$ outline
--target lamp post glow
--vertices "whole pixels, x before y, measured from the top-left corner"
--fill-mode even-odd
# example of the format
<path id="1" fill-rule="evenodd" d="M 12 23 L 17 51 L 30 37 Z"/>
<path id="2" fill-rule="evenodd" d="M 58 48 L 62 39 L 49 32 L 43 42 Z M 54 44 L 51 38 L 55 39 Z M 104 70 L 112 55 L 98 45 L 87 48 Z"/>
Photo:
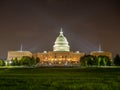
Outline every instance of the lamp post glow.
<path id="1" fill-rule="evenodd" d="M 12 63 L 11 59 L 9 62 L 9 65 L 13 64 Z"/>

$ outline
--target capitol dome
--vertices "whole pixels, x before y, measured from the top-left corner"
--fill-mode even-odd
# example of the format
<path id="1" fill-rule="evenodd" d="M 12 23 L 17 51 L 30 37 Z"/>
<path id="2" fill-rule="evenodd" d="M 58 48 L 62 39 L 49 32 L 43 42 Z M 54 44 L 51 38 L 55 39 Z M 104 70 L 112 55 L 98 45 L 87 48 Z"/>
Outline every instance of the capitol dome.
<path id="1" fill-rule="evenodd" d="M 60 33 L 55 42 L 55 45 L 53 47 L 53 51 L 70 51 L 70 47 L 68 42 L 66 38 L 63 34 L 62 27 Z"/>

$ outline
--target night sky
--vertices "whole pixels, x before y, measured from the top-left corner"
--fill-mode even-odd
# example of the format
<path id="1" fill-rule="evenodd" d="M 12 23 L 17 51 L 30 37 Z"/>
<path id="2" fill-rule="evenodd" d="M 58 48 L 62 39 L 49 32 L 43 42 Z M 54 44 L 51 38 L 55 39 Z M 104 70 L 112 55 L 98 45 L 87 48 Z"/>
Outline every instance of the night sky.
<path id="1" fill-rule="evenodd" d="M 115 55 L 116 54 L 120 54 L 120 1 L 118 0 L 0 0 L 0 58 L 6 58 L 8 50 L 9 51 L 18 50 L 20 49 L 20 45 L 22 44 L 24 50 L 28 50 L 34 53 L 37 52 L 43 52 L 44 50 L 48 51 L 52 51 L 55 40 L 59 33 L 61 27 L 63 28 L 64 34 L 68 40 L 71 48 L 71 51 L 79 51 L 89 53 L 89 52 L 98 50 L 98 47 L 100 43 L 102 47 L 102 50 L 111 52 Z"/>

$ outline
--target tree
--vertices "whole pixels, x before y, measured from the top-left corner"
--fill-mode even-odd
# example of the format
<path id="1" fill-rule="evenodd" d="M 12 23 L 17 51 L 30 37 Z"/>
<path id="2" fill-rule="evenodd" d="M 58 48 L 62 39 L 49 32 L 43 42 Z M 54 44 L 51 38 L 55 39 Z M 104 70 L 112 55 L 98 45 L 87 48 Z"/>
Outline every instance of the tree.
<path id="1" fill-rule="evenodd" d="M 120 56 L 117 54 L 114 59 L 114 61 L 113 61 L 116 66 L 120 66 Z"/>
<path id="2" fill-rule="evenodd" d="M 27 56 L 23 56 L 20 60 L 20 65 L 29 66 L 30 66 L 30 62 L 31 58 Z"/>
<path id="3" fill-rule="evenodd" d="M 83 66 L 94 66 L 92 65 L 100 66 L 104 66 L 109 65 L 110 67 L 111 63 L 111 62 L 108 56 L 101 55 L 97 57 L 92 55 L 86 55 L 82 57 L 81 56 L 80 64 Z"/>
<path id="4" fill-rule="evenodd" d="M 103 55 L 99 55 L 97 58 L 97 60 L 98 64 L 96 65 L 100 66 L 104 66 L 109 65 L 110 67 L 111 63 L 111 62 L 108 56 Z"/>
<path id="5" fill-rule="evenodd" d="M 36 65 L 37 62 L 35 58 L 33 57 L 32 56 L 30 63 L 31 61 L 31 65 Z"/>
<path id="6" fill-rule="evenodd" d="M 37 63 L 35 58 L 34 57 L 24 56 L 23 56 L 20 61 L 20 65 L 28 66 L 32 66 L 36 64 Z"/>
<path id="7" fill-rule="evenodd" d="M 20 64 L 19 60 L 16 58 L 14 59 L 12 59 L 12 64 L 10 65 L 15 66 L 19 66 Z"/>
<path id="8" fill-rule="evenodd" d="M 91 66 L 96 64 L 95 57 L 96 56 L 90 55 L 86 55 L 82 57 L 81 56 L 80 63 L 82 66 Z"/>
<path id="9" fill-rule="evenodd" d="M 0 66 L 4 66 L 5 64 L 6 63 L 2 60 L 0 60 Z"/>
<path id="10" fill-rule="evenodd" d="M 86 59 L 87 56 L 86 55 L 80 58 L 80 65 L 83 66 L 87 66 L 87 57 Z"/>
<path id="11" fill-rule="evenodd" d="M 36 60 L 36 64 L 40 62 L 40 58 L 37 57 Z"/>

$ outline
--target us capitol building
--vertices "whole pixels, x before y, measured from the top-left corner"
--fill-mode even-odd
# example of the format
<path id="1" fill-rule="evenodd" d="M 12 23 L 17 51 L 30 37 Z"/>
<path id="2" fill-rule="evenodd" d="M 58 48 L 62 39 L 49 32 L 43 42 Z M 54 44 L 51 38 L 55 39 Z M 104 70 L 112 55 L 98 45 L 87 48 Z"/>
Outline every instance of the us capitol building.
<path id="1" fill-rule="evenodd" d="M 68 42 L 66 37 L 64 36 L 62 28 L 61 29 L 61 30 L 58 37 L 57 37 L 53 46 L 53 51 L 45 51 L 41 53 L 41 52 L 33 54 L 29 51 L 8 51 L 8 55 L 7 60 L 11 60 L 15 58 L 19 59 L 23 57 L 24 56 L 28 56 L 38 58 L 40 59 L 40 63 L 37 64 L 39 65 L 44 65 L 42 66 L 49 65 L 55 65 L 59 66 L 70 65 L 79 65 L 80 61 L 80 58 L 86 54 L 78 51 L 74 52 L 70 51 L 70 49 L 69 42 Z M 105 52 L 93 51 L 95 52 L 91 52 L 90 54 L 95 56 L 100 55 L 105 55 L 111 58 L 112 57 L 112 53 L 110 52 Z"/>
<path id="2" fill-rule="evenodd" d="M 37 52 L 36 57 L 40 58 L 40 64 L 43 65 L 72 65 L 70 64 L 74 65 L 79 64 L 80 58 L 85 54 L 83 53 L 78 52 L 80 51 L 72 52 L 70 51 L 70 47 L 68 42 L 66 38 L 63 34 L 62 28 L 59 35 L 57 38 L 53 47 L 53 51 L 48 51 L 50 52 L 45 51 L 42 53 L 38 53 Z"/>

